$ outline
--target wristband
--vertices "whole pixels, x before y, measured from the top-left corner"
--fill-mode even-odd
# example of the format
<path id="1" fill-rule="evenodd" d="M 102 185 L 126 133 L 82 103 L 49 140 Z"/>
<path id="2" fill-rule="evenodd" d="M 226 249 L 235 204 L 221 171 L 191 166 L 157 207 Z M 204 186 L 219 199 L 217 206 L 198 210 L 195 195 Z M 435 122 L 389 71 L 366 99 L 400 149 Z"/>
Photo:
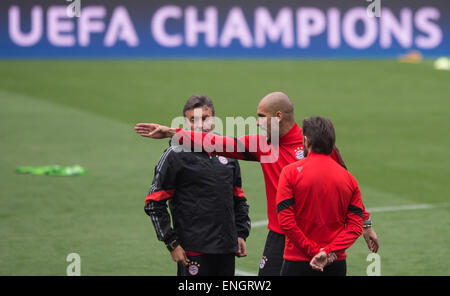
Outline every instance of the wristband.
<path id="1" fill-rule="evenodd" d="M 319 250 L 322 251 L 326 253 L 327 257 L 328 257 L 331 252 L 331 251 L 329 247 L 325 247 Z"/>
<path id="2" fill-rule="evenodd" d="M 176 240 L 173 240 L 173 241 L 167 244 L 166 245 L 167 249 L 171 252 L 179 245 L 181 244 Z"/>
<path id="3" fill-rule="evenodd" d="M 370 218 L 364 221 L 363 222 L 363 228 L 367 228 L 372 227 L 372 219 Z"/>

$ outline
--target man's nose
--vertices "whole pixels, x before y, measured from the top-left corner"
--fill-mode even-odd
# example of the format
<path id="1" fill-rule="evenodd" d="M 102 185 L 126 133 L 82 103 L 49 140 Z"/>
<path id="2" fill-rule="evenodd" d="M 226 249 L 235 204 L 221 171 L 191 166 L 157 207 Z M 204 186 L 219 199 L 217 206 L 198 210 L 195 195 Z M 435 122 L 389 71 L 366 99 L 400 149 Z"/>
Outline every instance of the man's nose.
<path id="1" fill-rule="evenodd" d="M 197 129 L 202 129 L 203 127 L 203 122 L 199 121 L 201 122 L 197 122 L 194 124 L 194 128 Z"/>

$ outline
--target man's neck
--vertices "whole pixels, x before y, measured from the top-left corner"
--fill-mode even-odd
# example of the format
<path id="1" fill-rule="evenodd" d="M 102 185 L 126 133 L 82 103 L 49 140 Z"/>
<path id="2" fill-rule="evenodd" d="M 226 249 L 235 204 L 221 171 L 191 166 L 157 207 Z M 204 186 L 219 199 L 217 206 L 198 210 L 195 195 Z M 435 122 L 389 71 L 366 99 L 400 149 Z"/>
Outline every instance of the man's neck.
<path id="1" fill-rule="evenodd" d="M 284 123 L 284 124 L 282 123 L 279 128 L 280 133 L 279 136 L 281 137 L 285 135 L 285 134 L 289 132 L 296 123 L 295 121 L 290 121 L 292 122 Z"/>

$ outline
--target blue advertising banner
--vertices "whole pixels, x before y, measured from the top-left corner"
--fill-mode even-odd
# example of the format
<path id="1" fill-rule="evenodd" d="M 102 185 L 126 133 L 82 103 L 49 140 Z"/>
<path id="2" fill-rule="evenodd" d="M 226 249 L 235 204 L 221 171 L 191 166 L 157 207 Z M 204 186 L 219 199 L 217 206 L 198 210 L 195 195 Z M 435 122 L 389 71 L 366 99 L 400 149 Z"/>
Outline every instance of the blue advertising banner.
<path id="1" fill-rule="evenodd" d="M 182 0 L 170 1 L 118 0 L 1 0 L 0 5 L 0 58 L 69 58 L 73 57 L 102 58 L 217 58 L 330 58 L 353 57 L 394 57 L 412 49 L 420 50 L 425 56 L 449 55 L 450 40 L 450 0 L 279 0 L 275 1 L 255 0 Z"/>

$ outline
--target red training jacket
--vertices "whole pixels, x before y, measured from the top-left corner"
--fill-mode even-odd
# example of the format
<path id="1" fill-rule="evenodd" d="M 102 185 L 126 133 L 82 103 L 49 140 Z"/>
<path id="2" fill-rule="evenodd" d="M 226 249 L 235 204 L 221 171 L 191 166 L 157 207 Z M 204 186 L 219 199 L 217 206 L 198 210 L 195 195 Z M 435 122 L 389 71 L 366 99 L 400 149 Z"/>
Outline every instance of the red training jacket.
<path id="1" fill-rule="evenodd" d="M 335 252 L 338 260 L 344 260 L 346 256 L 345 249 L 349 248 L 362 233 L 364 207 L 362 202 L 360 190 L 354 177 L 328 155 L 310 152 L 306 159 L 296 162 L 285 167 L 281 173 L 276 200 L 279 225 L 286 235 L 284 259 L 292 261 L 309 261 L 323 248 L 326 253 Z"/>
<path id="2" fill-rule="evenodd" d="M 280 137 L 278 146 L 268 143 L 267 138 L 263 135 L 247 135 L 240 138 L 226 137 L 211 133 L 205 133 L 188 131 L 181 129 L 176 130 L 179 143 L 184 143 L 184 140 L 189 140 L 192 148 L 202 151 L 211 152 L 225 157 L 243 160 L 254 161 L 260 162 L 264 176 L 267 202 L 268 228 L 276 233 L 283 234 L 279 226 L 277 216 L 276 194 L 280 175 L 283 168 L 287 165 L 303 159 L 303 138 L 302 129 L 295 123 L 292 128 L 284 135 Z M 332 153 L 333 159 L 342 166 L 346 167 L 342 159 L 336 146 Z M 369 213 L 364 212 L 364 216 L 365 220 L 369 218 Z"/>

